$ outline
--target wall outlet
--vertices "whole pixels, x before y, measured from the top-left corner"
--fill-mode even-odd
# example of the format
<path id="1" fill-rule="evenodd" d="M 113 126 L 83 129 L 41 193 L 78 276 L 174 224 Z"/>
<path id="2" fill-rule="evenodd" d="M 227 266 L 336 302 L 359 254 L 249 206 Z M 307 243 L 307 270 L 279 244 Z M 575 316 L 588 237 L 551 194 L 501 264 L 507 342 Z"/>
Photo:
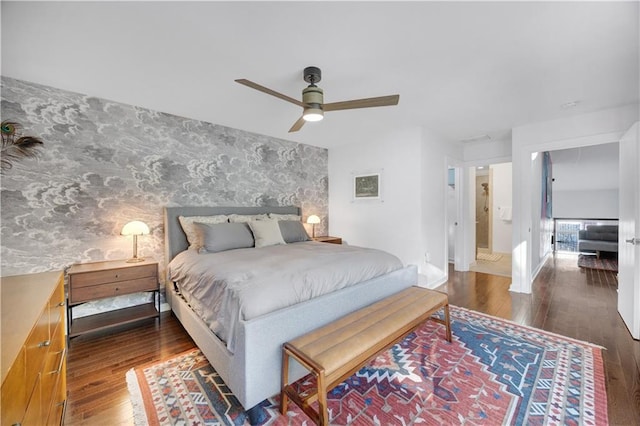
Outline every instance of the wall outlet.
<path id="1" fill-rule="evenodd" d="M 426 252 L 425 255 L 425 263 L 429 263 L 431 260 L 431 256 L 429 252 Z"/>

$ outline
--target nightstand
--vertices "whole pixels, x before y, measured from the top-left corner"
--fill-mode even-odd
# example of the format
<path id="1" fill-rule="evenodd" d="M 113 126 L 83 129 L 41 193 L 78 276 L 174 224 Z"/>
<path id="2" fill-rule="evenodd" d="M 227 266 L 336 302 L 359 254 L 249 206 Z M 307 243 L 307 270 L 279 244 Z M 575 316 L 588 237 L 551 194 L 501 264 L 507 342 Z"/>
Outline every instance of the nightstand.
<path id="1" fill-rule="evenodd" d="M 76 264 L 68 270 L 69 284 L 67 310 L 69 338 L 87 333 L 137 321 L 148 318 L 160 317 L 158 269 L 158 263 L 153 260 L 146 260 L 135 263 L 129 263 L 124 260 Z M 88 302 L 110 297 L 149 291 L 153 292 L 153 301 L 145 304 L 115 310 L 73 319 L 72 312 L 73 307 Z"/>
<path id="2" fill-rule="evenodd" d="M 315 241 L 328 243 L 337 244 L 342 244 L 342 238 L 338 237 L 326 236 L 321 236 L 317 237 L 313 237 L 312 240 Z"/>

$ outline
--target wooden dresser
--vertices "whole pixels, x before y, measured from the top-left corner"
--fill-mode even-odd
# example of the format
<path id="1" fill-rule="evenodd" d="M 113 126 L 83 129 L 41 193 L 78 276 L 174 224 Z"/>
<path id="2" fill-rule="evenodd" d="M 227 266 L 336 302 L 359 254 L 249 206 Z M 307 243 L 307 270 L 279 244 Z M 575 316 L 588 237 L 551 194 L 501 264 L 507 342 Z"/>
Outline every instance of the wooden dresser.
<path id="1" fill-rule="evenodd" d="M 1 306 L 1 375 L 2 379 L 0 425 L 61 425 L 67 396 L 66 385 L 66 337 L 64 280 L 62 271 L 49 272 L 0 278 Z"/>

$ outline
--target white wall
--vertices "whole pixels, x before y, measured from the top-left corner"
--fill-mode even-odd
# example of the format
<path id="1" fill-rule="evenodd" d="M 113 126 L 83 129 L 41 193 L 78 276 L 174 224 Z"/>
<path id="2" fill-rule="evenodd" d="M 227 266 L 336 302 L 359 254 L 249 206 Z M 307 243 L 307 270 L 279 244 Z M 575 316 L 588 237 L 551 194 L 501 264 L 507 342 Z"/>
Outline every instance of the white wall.
<path id="1" fill-rule="evenodd" d="M 505 138 L 487 141 L 469 142 L 463 144 L 464 160 L 468 165 L 478 165 L 509 161 L 510 161 L 512 151 L 511 140 L 510 136 Z"/>
<path id="2" fill-rule="evenodd" d="M 428 253 L 430 259 L 424 271 L 429 286 L 434 286 L 445 282 L 448 276 L 448 254 L 446 250 L 448 234 L 447 197 L 448 167 L 453 159 L 461 160 L 462 156 L 462 148 L 457 144 L 447 141 L 437 134 L 426 128 L 422 128 L 422 180 L 423 184 L 422 201 L 422 211 L 421 215 L 422 227 L 423 253 Z"/>
<path id="3" fill-rule="evenodd" d="M 378 248 L 396 255 L 406 264 L 418 265 L 422 285 L 433 287 L 445 281 L 447 277 L 446 229 L 447 185 L 447 156 L 463 157 L 461 150 L 427 129 L 413 128 L 382 136 L 377 140 L 355 145 L 345 145 L 329 149 L 329 234 L 343 238 L 347 244 Z M 363 172 L 383 170 L 383 201 L 352 201 L 352 177 L 354 172 Z M 430 260 L 425 259 L 427 252 Z"/>
<path id="4" fill-rule="evenodd" d="M 619 184 L 619 143 L 613 143 L 577 148 L 551 151 L 553 167 L 553 214 L 555 218 L 597 219 L 604 218 L 618 218 L 619 200 L 618 192 Z"/>
<path id="5" fill-rule="evenodd" d="M 539 216 L 532 215 L 532 203 L 540 200 L 540 192 L 532 192 L 533 179 L 531 153 L 616 142 L 621 136 L 638 119 L 638 104 L 604 110 L 593 113 L 575 115 L 560 119 L 514 127 L 512 134 L 513 181 L 513 227 L 512 252 L 513 258 L 512 291 L 530 293 L 533 273 L 541 268 L 540 259 L 532 259 L 532 238 L 538 238 L 539 234 L 532 233 L 532 223 L 539 220 Z"/>
<path id="6" fill-rule="evenodd" d="M 559 191 L 553 190 L 553 212 L 554 218 L 597 219 L 617 219 L 619 214 L 619 196 L 617 188 L 610 190 L 605 190 Z"/>
<path id="7" fill-rule="evenodd" d="M 406 264 L 414 264 L 424 267 L 424 263 L 420 248 L 422 243 L 420 234 L 421 220 L 420 216 L 421 206 L 421 133 L 418 127 L 397 133 L 386 135 L 375 141 L 340 146 L 329 149 L 329 234 L 341 237 L 346 244 L 382 249 L 396 255 Z M 382 170 L 382 201 L 353 201 L 353 173 Z"/>
<path id="8" fill-rule="evenodd" d="M 511 253 L 512 235 L 512 220 L 507 221 L 500 218 L 502 208 L 512 208 L 512 167 L 511 163 L 502 163 L 489 166 L 492 171 L 492 185 L 493 189 L 492 202 L 493 203 L 492 240 L 493 252 L 506 253 Z"/>

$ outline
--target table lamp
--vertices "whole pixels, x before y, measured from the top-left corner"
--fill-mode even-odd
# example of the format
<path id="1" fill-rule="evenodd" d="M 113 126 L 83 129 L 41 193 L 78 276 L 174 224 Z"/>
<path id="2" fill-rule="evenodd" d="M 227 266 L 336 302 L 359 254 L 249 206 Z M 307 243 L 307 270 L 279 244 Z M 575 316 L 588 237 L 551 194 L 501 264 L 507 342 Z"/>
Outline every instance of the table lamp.
<path id="1" fill-rule="evenodd" d="M 308 225 L 309 224 L 312 224 L 312 238 L 315 238 L 315 225 L 320 223 L 321 222 L 319 217 L 316 215 L 310 215 L 307 220 Z"/>
<path id="2" fill-rule="evenodd" d="M 124 225 L 120 234 L 126 236 L 133 235 L 133 257 L 125 261 L 128 263 L 133 263 L 145 261 L 143 257 L 138 257 L 137 252 L 137 235 L 146 235 L 150 233 L 149 227 L 143 222 L 139 221 L 131 221 Z"/>

